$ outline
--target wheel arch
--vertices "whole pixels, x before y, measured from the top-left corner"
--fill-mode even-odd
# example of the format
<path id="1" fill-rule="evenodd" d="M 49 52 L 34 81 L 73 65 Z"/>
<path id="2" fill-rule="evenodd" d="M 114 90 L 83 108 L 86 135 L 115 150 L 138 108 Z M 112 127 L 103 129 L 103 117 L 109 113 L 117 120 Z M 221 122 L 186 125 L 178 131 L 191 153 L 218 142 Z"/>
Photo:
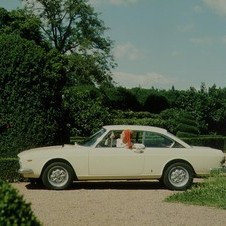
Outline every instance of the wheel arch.
<path id="1" fill-rule="evenodd" d="M 74 170 L 74 169 L 70 163 L 70 162 L 64 159 L 60 158 L 54 158 L 56 159 L 52 159 L 46 162 L 43 167 L 40 175 L 40 178 L 42 178 L 43 173 L 47 167 L 51 164 L 55 162 L 59 162 L 64 163 L 70 166 L 73 171 L 73 176 L 74 180 L 77 180 L 77 176 L 75 171 Z"/>
<path id="2" fill-rule="evenodd" d="M 174 159 L 172 160 L 167 163 L 166 164 L 163 169 L 162 173 L 162 177 L 163 176 L 167 168 L 171 165 L 175 163 L 185 163 L 191 167 L 194 177 L 196 174 L 196 173 L 192 165 L 187 161 L 183 159 Z"/>

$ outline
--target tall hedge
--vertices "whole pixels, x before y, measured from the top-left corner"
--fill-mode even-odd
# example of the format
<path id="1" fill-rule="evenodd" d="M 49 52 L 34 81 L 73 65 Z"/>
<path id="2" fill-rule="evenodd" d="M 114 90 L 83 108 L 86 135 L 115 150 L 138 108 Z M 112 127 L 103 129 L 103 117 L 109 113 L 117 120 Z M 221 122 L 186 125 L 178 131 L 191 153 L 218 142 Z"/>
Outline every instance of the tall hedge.
<path id="1" fill-rule="evenodd" d="M 24 181 L 25 179 L 18 173 L 19 167 L 20 169 L 19 163 L 17 158 L 1 158 L 0 156 L 0 172 L 1 172 L 0 176 L 0 180 L 3 180 L 9 182 Z"/>
<path id="2" fill-rule="evenodd" d="M 196 136 L 200 133 L 198 127 L 198 125 L 194 117 L 188 112 L 185 111 L 181 113 L 180 118 L 178 122 L 177 131 L 177 136 L 182 137 L 187 137 Z"/>
<path id="3" fill-rule="evenodd" d="M 68 120 L 70 124 L 71 134 L 73 136 L 77 135 L 82 136 L 88 136 L 96 131 L 104 125 L 111 123 L 111 116 L 109 112 L 108 108 L 103 105 L 103 100 L 97 88 L 86 86 L 81 86 L 75 87 L 75 86 L 65 90 L 64 95 L 64 104 L 65 108 L 68 113 Z"/>
<path id="4" fill-rule="evenodd" d="M 62 127 L 60 124 L 61 114 L 61 95 L 60 91 L 62 84 L 62 77 L 61 73 L 62 69 L 61 58 L 55 51 L 47 51 L 36 45 L 33 41 L 29 41 L 16 35 L 10 35 L 2 34 L 0 37 L 0 121 L 5 122 L 9 122 L 12 127 L 0 135 L 0 152 L 1 156 L 13 156 L 20 151 L 31 147 L 52 144 L 59 139 L 58 134 Z"/>

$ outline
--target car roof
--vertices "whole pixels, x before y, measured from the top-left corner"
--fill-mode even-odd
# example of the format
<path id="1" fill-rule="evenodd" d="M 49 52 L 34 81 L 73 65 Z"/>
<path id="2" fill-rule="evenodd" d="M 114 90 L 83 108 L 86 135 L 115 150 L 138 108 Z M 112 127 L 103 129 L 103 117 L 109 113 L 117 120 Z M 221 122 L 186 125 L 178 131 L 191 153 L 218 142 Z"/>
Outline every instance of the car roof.
<path id="1" fill-rule="evenodd" d="M 167 135 L 167 137 L 169 137 L 181 144 L 185 147 L 190 148 L 191 146 L 180 139 L 174 135 L 168 132 L 166 129 L 158 127 L 151 126 L 133 125 L 107 125 L 102 127 L 108 131 L 115 130 L 125 130 L 127 129 L 135 131 L 139 130 L 142 131 L 148 131 Z"/>
<path id="2" fill-rule="evenodd" d="M 107 125 L 103 127 L 108 130 L 127 130 L 125 129 L 134 130 L 141 130 L 155 132 L 165 134 L 167 133 L 167 130 L 159 127 L 150 126 L 134 125 Z"/>

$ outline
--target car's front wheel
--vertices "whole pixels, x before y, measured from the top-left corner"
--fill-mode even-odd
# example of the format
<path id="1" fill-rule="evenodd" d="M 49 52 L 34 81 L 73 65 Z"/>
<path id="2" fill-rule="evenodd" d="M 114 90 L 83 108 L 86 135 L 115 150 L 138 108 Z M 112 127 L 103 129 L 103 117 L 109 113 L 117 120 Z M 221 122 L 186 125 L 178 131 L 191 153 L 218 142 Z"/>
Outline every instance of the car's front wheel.
<path id="1" fill-rule="evenodd" d="M 73 181 L 73 170 L 68 164 L 61 162 L 56 162 L 49 164 L 45 169 L 42 175 L 42 180 L 44 185 L 49 189 L 59 190 L 66 189 L 70 187 Z"/>
<path id="2" fill-rule="evenodd" d="M 193 182 L 193 170 L 187 163 L 179 162 L 178 163 L 174 163 L 168 166 L 164 172 L 163 178 L 163 182 L 166 187 L 172 190 L 185 190 L 191 186 Z"/>

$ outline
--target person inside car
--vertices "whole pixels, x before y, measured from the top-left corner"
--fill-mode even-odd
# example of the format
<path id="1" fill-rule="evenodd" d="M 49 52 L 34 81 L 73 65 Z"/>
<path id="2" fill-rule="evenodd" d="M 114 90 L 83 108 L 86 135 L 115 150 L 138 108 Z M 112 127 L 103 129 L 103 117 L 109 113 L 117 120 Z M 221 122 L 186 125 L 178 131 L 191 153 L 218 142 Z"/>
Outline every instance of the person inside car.
<path id="1" fill-rule="evenodd" d="M 125 129 L 122 133 L 122 142 L 125 146 L 126 148 L 131 149 L 132 149 L 133 145 L 132 141 L 132 137 L 133 131 L 132 131 L 128 129 L 126 131 Z"/>

